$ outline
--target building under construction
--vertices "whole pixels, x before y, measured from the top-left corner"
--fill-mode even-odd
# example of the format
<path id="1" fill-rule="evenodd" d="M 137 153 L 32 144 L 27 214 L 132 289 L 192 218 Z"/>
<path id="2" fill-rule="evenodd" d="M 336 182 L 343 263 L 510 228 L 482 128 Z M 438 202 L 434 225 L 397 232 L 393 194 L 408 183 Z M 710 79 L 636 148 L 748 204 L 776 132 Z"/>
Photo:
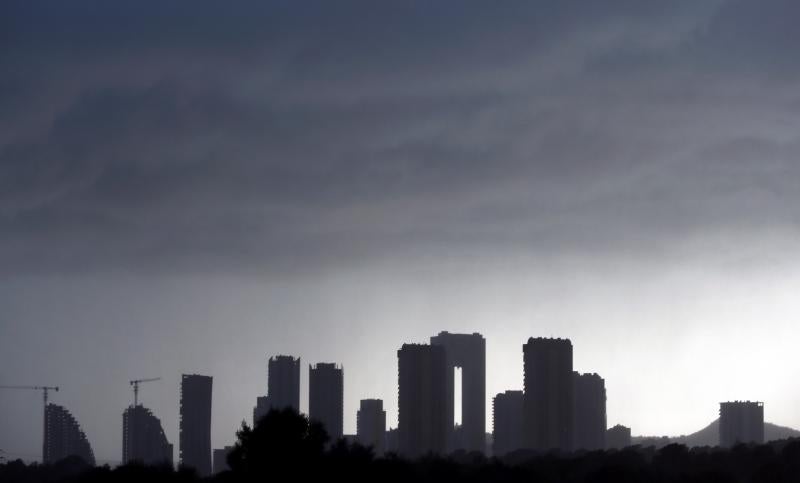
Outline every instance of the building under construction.
<path id="1" fill-rule="evenodd" d="M 79 457 L 92 466 L 95 466 L 95 458 L 90 444 L 75 418 L 64 407 L 50 403 L 45 406 L 45 421 L 43 462 L 47 464 L 54 463 L 65 458 L 74 456 Z"/>
<path id="2" fill-rule="evenodd" d="M 127 407 L 123 414 L 123 449 L 122 460 L 124 464 L 130 463 L 135 461 L 149 465 L 160 464 L 173 465 L 173 445 L 168 442 L 160 421 L 150 410 L 141 405 Z"/>

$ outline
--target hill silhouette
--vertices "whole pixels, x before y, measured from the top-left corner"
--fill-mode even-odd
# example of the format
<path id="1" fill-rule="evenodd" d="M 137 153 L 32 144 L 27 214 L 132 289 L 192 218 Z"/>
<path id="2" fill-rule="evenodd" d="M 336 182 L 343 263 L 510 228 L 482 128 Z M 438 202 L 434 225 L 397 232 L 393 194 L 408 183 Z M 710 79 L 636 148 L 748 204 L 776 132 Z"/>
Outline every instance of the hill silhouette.
<path id="1" fill-rule="evenodd" d="M 719 420 L 718 418 L 702 429 L 690 434 L 671 437 L 672 436 L 634 436 L 632 439 L 632 444 L 636 445 L 662 447 L 671 444 L 680 444 L 690 447 L 717 446 L 719 441 Z M 800 431 L 792 428 L 765 422 L 764 434 L 766 442 L 781 440 L 800 437 Z"/>

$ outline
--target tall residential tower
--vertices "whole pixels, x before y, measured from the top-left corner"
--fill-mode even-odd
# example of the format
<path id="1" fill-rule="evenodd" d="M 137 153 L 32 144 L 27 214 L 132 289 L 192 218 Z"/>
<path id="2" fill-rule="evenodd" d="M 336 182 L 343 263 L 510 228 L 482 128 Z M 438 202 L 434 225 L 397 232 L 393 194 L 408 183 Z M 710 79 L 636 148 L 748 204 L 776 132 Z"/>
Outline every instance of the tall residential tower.
<path id="1" fill-rule="evenodd" d="M 380 456 L 386 451 L 386 412 L 383 408 L 383 401 L 380 399 L 365 399 L 360 401 L 360 407 L 357 413 L 357 439 L 360 444 L 365 446 L 372 447 L 375 455 Z"/>
<path id="2" fill-rule="evenodd" d="M 212 377 L 200 375 L 183 375 L 181 383 L 180 406 L 180 421 L 179 425 L 180 439 L 180 465 L 194 468 L 200 476 L 207 476 L 211 474 L 211 446 L 210 435 L 211 431 Z"/>
<path id="3" fill-rule="evenodd" d="M 496 395 L 493 401 L 493 456 L 501 457 L 506 454 L 524 448 L 523 415 L 523 391 L 514 391 L 510 390 Z"/>
<path id="4" fill-rule="evenodd" d="M 267 395 L 257 399 L 253 414 L 253 425 L 271 409 L 280 409 L 291 408 L 298 412 L 300 411 L 300 358 L 286 355 L 279 355 L 270 358 L 268 362 L 267 385 Z"/>
<path id="5" fill-rule="evenodd" d="M 566 451 L 572 450 L 574 426 L 573 417 L 574 392 L 573 377 L 573 348 L 569 339 L 530 338 L 523 347 L 524 359 L 524 416 L 525 448 L 544 451 L 555 449 Z"/>
<path id="6" fill-rule="evenodd" d="M 486 347 L 485 340 L 481 334 L 454 334 L 442 332 L 430 339 L 431 344 L 445 348 L 446 372 L 445 385 L 447 401 L 446 406 L 446 417 L 449 427 L 447 451 L 461 450 L 486 452 Z M 455 401 L 455 368 L 461 368 L 461 401 Z M 456 435 L 454 415 L 455 403 L 461 407 L 462 419 L 458 438 Z"/>
<path id="7" fill-rule="evenodd" d="M 309 366 L 309 419 L 323 424 L 332 441 L 336 441 L 343 436 L 343 369 L 332 363 L 319 363 L 314 366 Z"/>
<path id="8" fill-rule="evenodd" d="M 605 438 L 607 426 L 606 415 L 606 393 L 604 380 L 598 374 L 581 374 L 575 371 L 573 375 L 574 389 L 574 432 L 573 449 L 596 450 L 601 450 L 606 448 Z"/>
<path id="9" fill-rule="evenodd" d="M 720 446 L 731 447 L 738 443 L 755 443 L 760 444 L 764 442 L 764 406 L 762 402 L 740 401 L 720 403 L 719 426 Z"/>
<path id="10" fill-rule="evenodd" d="M 398 352 L 398 451 L 404 456 L 414 458 L 429 453 L 444 454 L 447 448 L 447 440 L 452 422 L 448 420 L 447 398 L 447 365 L 444 347 L 435 345 L 404 344 Z"/>

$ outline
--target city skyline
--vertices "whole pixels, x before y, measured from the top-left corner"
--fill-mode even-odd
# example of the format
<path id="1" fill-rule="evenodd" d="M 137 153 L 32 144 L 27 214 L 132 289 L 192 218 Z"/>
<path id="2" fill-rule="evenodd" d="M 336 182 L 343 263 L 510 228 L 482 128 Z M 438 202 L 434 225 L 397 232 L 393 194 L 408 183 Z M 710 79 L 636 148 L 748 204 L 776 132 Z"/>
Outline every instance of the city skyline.
<path id="1" fill-rule="evenodd" d="M 631 428 L 618 424 L 611 427 L 607 421 L 605 380 L 597 374 L 573 371 L 573 347 L 570 339 L 531 337 L 522 346 L 525 378 L 523 391 L 507 390 L 490 397 L 492 409 L 484 414 L 493 421 L 477 445 L 469 443 L 469 431 L 464 431 L 461 405 L 474 405 L 475 389 L 485 387 L 485 340 L 480 333 L 462 334 L 443 331 L 429 338 L 432 344 L 404 343 L 398 351 L 397 400 L 404 409 L 404 422 L 393 428 L 387 422 L 382 399 L 360 399 L 356 419 L 370 422 L 362 428 L 359 421 L 355 433 L 343 432 L 344 400 L 343 368 L 334 362 L 309 365 L 308 418 L 323 424 L 331 439 L 375 440 L 374 429 L 379 416 L 383 430 L 380 442 L 373 443 L 375 451 L 392 451 L 413 459 L 431 451 L 440 455 L 463 450 L 503 455 L 518 449 L 541 451 L 574 451 L 619 448 L 621 439 L 631 440 Z M 182 374 L 180 395 L 181 431 L 177 454 L 180 464 L 195 468 L 200 474 L 210 474 L 223 463 L 222 455 L 232 449 L 230 445 L 217 449 L 210 436 L 213 402 L 212 375 Z M 127 406 L 123 414 L 123 459 L 104 462 L 119 463 L 135 459 L 127 452 L 136 451 L 151 463 L 173 460 L 173 446 L 167 440 L 160 421 L 149 409 L 139 404 Z M 268 356 L 267 397 L 258 396 L 251 427 L 271 409 L 299 409 L 300 358 L 288 355 Z M 737 401 L 719 402 L 719 447 L 730 447 L 737 442 L 765 443 L 764 402 Z M 51 409 L 59 409 L 69 423 L 66 430 L 77 449 L 58 449 L 63 454 L 88 454 L 92 465 L 96 461 L 90 443 L 78 423 L 65 408 L 47 402 L 48 395 L 59 387 L 3 386 L 1 388 L 43 391 L 46 406 L 45 421 L 51 420 Z M 455 399 L 452 379 L 455 369 L 467 369 L 456 374 L 464 378 L 464 401 Z M 53 440 L 45 430 L 44 442 L 45 459 L 53 444 L 63 445 L 59 439 Z M 137 383 L 162 380 L 158 377 L 131 381 L 136 399 L 139 391 Z M 137 450 L 126 449 L 134 437 L 140 438 Z M 269 394 L 273 394 L 278 404 L 269 403 Z M 128 424 L 137 413 L 138 425 Z M 389 443 L 390 432 L 399 440 Z"/>
<path id="2" fill-rule="evenodd" d="M 297 408 L 308 414 L 308 364 L 327 360 L 346 368 L 342 427 L 354 435 L 360 399 L 382 398 L 388 426 L 397 424 L 397 349 L 406 343 L 429 344 L 438 333 L 481 334 L 485 341 L 484 431 L 490 431 L 492 397 L 524 386 L 521 346 L 529 337 L 567 337 L 575 348 L 572 370 L 604 379 L 607 424 L 630 427 L 635 435 L 686 435 L 717 420 L 720 401 L 765 401 L 767 421 L 800 429 L 800 358 L 792 357 L 800 343 L 800 189 L 800 63 L 798 59 L 800 3 L 795 0 L 632 0 L 431 1 L 376 2 L 359 0 L 170 1 L 54 0 L 0 2 L 0 280 L 0 384 L 59 385 L 50 398 L 78 420 L 99 462 L 120 460 L 120 412 L 131 403 L 129 380 L 161 376 L 162 382 L 142 386 L 138 401 L 159 419 L 178 460 L 180 376 L 197 373 L 213 377 L 212 449 L 229 447 L 242 420 L 251 421 L 260 397 L 267 397 L 267 358 L 287 353 L 301 360 Z M 34 391 L 1 391 L 0 445 L 3 457 L 40 457 L 43 407 Z"/>

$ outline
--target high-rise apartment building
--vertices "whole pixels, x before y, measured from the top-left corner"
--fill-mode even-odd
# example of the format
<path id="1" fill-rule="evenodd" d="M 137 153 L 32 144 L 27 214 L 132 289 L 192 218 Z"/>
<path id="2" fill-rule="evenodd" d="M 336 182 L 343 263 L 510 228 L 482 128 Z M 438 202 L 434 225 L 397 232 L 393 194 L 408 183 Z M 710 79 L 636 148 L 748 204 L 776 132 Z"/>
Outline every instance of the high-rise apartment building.
<path id="1" fill-rule="evenodd" d="M 441 346 L 445 349 L 446 369 L 445 387 L 447 395 L 446 416 L 449 425 L 447 451 L 461 450 L 485 452 L 486 406 L 486 346 L 484 337 L 480 333 L 466 334 L 454 334 L 442 332 L 430 339 L 431 345 Z M 461 384 L 461 400 L 455 401 L 455 368 L 460 368 Z M 456 434 L 454 415 L 456 403 L 461 407 L 461 423 Z"/>
<path id="2" fill-rule="evenodd" d="M 719 424 L 720 446 L 731 447 L 739 443 L 764 443 L 764 406 L 762 402 L 740 401 L 720 403 Z"/>
<path id="3" fill-rule="evenodd" d="M 201 375 L 183 375 L 181 381 L 179 434 L 180 432 L 180 465 L 194 468 L 200 476 L 207 476 L 211 474 L 211 442 L 210 438 L 211 428 L 212 386 L 213 377 Z"/>
<path id="4" fill-rule="evenodd" d="M 493 442 L 492 455 L 499 457 L 524 447 L 523 414 L 523 391 L 515 390 L 510 390 L 496 395 L 493 400 Z"/>
<path id="5" fill-rule="evenodd" d="M 309 419 L 323 424 L 332 442 L 343 437 L 343 369 L 332 363 L 319 363 L 314 366 L 309 366 Z"/>
<path id="6" fill-rule="evenodd" d="M 360 401 L 360 405 L 357 415 L 357 440 L 362 445 L 372 447 L 375 455 L 380 456 L 386 451 L 386 412 L 383 408 L 383 401 L 380 399 L 365 399 Z"/>
<path id="7" fill-rule="evenodd" d="M 600 450 L 605 449 L 605 438 L 607 426 L 606 417 L 606 392 L 604 379 L 597 374 L 582 374 L 573 372 L 574 392 L 574 428 L 573 449 L 594 450 Z"/>
<path id="8" fill-rule="evenodd" d="M 269 404 L 270 408 L 281 409 L 292 408 L 296 411 L 300 412 L 300 358 L 284 355 L 279 355 L 269 359 L 268 366 L 268 390 Z"/>
<path id="9" fill-rule="evenodd" d="M 574 426 L 573 419 L 574 390 L 573 379 L 573 348 L 569 339 L 531 338 L 523 347 L 524 359 L 524 427 L 526 448 L 543 451 L 556 449 L 567 451 L 572 450 Z"/>
<path id="10" fill-rule="evenodd" d="M 404 344 L 398 352 L 398 449 L 402 455 L 413 458 L 429 453 L 442 454 L 446 452 L 448 437 L 452 423 L 448 418 L 447 401 L 447 364 L 444 347 L 435 345 L 411 344 Z"/>

